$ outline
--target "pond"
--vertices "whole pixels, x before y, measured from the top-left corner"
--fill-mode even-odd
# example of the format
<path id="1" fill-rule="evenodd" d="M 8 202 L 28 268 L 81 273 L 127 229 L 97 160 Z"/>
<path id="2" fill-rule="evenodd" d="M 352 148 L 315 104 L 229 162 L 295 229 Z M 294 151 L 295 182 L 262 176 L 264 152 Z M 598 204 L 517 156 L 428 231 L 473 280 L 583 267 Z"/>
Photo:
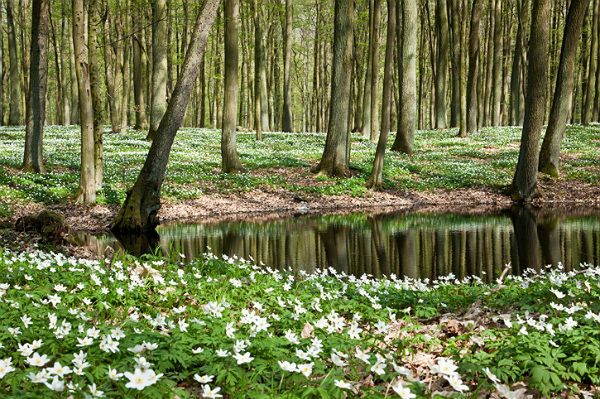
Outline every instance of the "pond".
<path id="1" fill-rule="evenodd" d="M 414 278 L 434 278 L 451 274 L 459 278 L 471 275 L 479 276 L 487 282 L 497 278 L 508 265 L 512 274 L 521 274 L 526 268 L 540 269 L 550 265 L 562 264 L 567 271 L 576 268 L 582 263 L 600 265 L 600 211 L 559 212 L 516 207 L 506 211 L 483 215 L 407 213 L 328 215 L 309 215 L 262 221 L 231 221 L 215 223 L 171 224 L 160 226 L 157 230 L 158 235 L 150 237 L 132 236 L 118 240 L 110 234 L 98 235 L 81 234 L 76 237 L 81 244 L 100 254 L 126 249 L 136 255 L 152 252 L 159 252 L 176 260 L 191 260 L 204 253 L 210 252 L 218 255 L 236 256 L 279 269 L 290 268 L 295 271 L 304 270 L 308 272 L 327 267 L 358 276 L 366 273 L 377 276 L 394 274 Z"/>

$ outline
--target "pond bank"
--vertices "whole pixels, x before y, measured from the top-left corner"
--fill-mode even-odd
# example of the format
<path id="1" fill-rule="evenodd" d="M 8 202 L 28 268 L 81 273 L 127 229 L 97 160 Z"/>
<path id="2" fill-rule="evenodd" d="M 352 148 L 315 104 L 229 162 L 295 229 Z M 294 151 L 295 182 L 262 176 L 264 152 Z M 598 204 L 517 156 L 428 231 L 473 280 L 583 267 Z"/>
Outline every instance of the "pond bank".
<path id="1" fill-rule="evenodd" d="M 259 220 L 270 219 L 298 214 L 314 214 L 360 212 L 380 213 L 394 211 L 415 211 L 436 213 L 455 212 L 467 214 L 483 214 L 510 208 L 513 203 L 508 195 L 497 190 L 486 188 L 467 188 L 452 190 L 414 191 L 397 191 L 389 190 L 377 192 L 369 192 L 363 196 L 310 194 L 293 192 L 280 188 L 258 189 L 247 192 L 224 194 L 216 193 L 203 195 L 195 199 L 177 202 L 166 201 L 158 214 L 162 223 L 199 221 L 204 222 L 215 222 L 236 219 Z M 35 214 L 46 208 L 62 213 L 66 218 L 66 222 L 72 231 L 102 232 L 107 230 L 118 209 L 116 205 L 99 205 L 91 207 L 69 203 L 64 203 L 46 206 L 38 203 L 18 204 L 12 204 L 13 214 L 1 222 L 12 223 L 20 217 Z M 534 201 L 533 206 L 545 208 L 583 208 L 596 209 L 600 208 L 600 187 L 575 181 L 542 179 L 540 181 L 540 197 Z"/>

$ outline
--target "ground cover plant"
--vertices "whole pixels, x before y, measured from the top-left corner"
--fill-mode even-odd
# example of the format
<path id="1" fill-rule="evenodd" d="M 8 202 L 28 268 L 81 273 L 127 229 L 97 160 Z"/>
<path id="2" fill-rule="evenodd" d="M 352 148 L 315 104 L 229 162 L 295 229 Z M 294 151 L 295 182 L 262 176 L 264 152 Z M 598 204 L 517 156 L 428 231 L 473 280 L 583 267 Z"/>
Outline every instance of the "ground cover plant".
<path id="1" fill-rule="evenodd" d="M 354 170 L 353 178 L 345 179 L 315 177 L 309 169 L 318 162 L 325 140 L 325 134 L 265 133 L 263 141 L 255 141 L 253 133 L 240 133 L 239 138 L 239 150 L 246 172 L 232 175 L 222 174 L 220 170 L 220 136 L 218 131 L 202 129 L 182 129 L 176 139 L 163 191 L 163 200 L 172 202 L 190 200 L 209 193 L 234 194 L 258 189 L 266 191 L 278 189 L 295 192 L 301 195 L 330 195 L 369 196 L 365 183 L 370 173 L 375 144 L 357 135 L 353 136 L 351 166 Z M 467 138 L 457 138 L 455 130 L 439 131 L 422 131 L 417 133 L 415 153 L 411 156 L 389 152 L 384 175 L 386 189 L 428 191 L 440 189 L 487 188 L 500 191 L 511 182 L 518 154 L 520 128 L 487 128 Z M 27 173 L 20 170 L 23 154 L 24 128 L 1 127 L 0 135 L 0 216 L 11 213 L 11 204 L 35 202 L 46 204 L 66 203 L 74 196 L 78 188 L 80 161 L 79 155 L 80 135 L 78 127 L 51 126 L 46 129 L 44 145 L 48 172 L 44 174 Z M 122 204 L 126 190 L 132 185 L 147 154 L 149 143 L 145 140 L 146 132 L 130 131 L 124 134 L 105 134 L 105 180 L 99 203 Z M 594 185 L 600 184 L 600 148 L 597 144 L 600 127 L 570 126 L 563 145 L 563 179 Z"/>
<path id="2" fill-rule="evenodd" d="M 354 277 L 327 270 L 311 275 L 281 272 L 237 258 L 218 259 L 209 254 L 187 265 L 154 258 L 117 258 L 103 262 L 73 258 L 49 252 L 18 253 L 4 250 L 0 256 L 0 312 L 0 395 L 12 397 L 222 397 L 301 397 L 314 398 L 475 396 L 520 397 L 527 393 L 547 396 L 563 394 L 598 395 L 600 351 L 600 268 L 584 265 L 579 272 L 563 272 L 560 267 L 520 276 L 503 276 L 494 284 L 485 284 L 475 276 L 459 281 L 451 276 L 434 281 L 406 279 L 392 275 L 388 278 Z"/>

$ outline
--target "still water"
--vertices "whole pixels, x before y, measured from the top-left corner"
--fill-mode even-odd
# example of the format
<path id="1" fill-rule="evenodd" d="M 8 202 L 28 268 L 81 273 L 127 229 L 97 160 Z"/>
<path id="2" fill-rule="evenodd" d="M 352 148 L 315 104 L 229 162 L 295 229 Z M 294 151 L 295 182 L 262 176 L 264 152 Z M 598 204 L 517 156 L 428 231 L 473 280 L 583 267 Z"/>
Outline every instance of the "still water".
<path id="1" fill-rule="evenodd" d="M 124 237 L 120 241 L 111 235 L 78 235 L 81 243 L 99 254 L 105 254 L 108 247 L 121 252 L 125 248 L 133 254 L 161 251 L 163 255 L 179 259 L 182 253 L 187 261 L 207 252 L 251 259 L 275 268 L 312 271 L 329 266 L 353 275 L 370 274 L 376 276 L 393 274 L 418 278 L 434 278 L 452 273 L 458 277 L 478 275 L 488 282 L 500 275 L 505 267 L 510 264 L 512 274 L 518 274 L 527 268 L 539 269 L 547 265 L 562 263 L 567 270 L 577 268 L 581 263 L 600 264 L 600 212 L 555 213 L 526 208 L 515 208 L 503 212 L 481 216 L 449 214 L 406 213 L 303 216 L 265 221 L 233 221 L 205 224 L 172 224 L 160 226 L 155 237 Z"/>

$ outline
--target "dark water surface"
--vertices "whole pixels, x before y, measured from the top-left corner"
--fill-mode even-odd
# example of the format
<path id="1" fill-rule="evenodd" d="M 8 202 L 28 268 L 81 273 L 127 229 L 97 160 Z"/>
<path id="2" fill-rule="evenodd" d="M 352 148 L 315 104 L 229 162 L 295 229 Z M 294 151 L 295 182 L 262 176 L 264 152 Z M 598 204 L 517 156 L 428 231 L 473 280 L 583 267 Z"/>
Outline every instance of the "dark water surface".
<path id="1" fill-rule="evenodd" d="M 510 263 L 512 274 L 518 274 L 527 268 L 539 269 L 547 265 L 562 263 L 567 270 L 578 267 L 581 263 L 600 264 L 600 212 L 561 213 L 522 208 L 515 208 L 504 212 L 481 216 L 471 216 L 455 214 L 398 213 L 373 215 L 359 213 L 347 215 L 303 216 L 256 222 L 242 220 L 205 224 L 172 224 L 161 226 L 157 230 L 159 237 L 124 237 L 120 242 L 112 235 L 82 235 L 78 237 L 82 244 L 103 255 L 109 246 L 116 250 L 126 249 L 135 255 L 159 249 L 166 256 L 178 258 L 182 253 L 188 261 L 206 252 L 237 256 L 280 269 L 287 267 L 297 270 L 311 271 L 328 266 L 355 275 L 366 273 L 376 276 L 393 274 L 418 278 L 434 278 L 452 273 L 460 278 L 470 275 L 477 275 L 488 281 L 500 275 L 505 267 Z"/>

